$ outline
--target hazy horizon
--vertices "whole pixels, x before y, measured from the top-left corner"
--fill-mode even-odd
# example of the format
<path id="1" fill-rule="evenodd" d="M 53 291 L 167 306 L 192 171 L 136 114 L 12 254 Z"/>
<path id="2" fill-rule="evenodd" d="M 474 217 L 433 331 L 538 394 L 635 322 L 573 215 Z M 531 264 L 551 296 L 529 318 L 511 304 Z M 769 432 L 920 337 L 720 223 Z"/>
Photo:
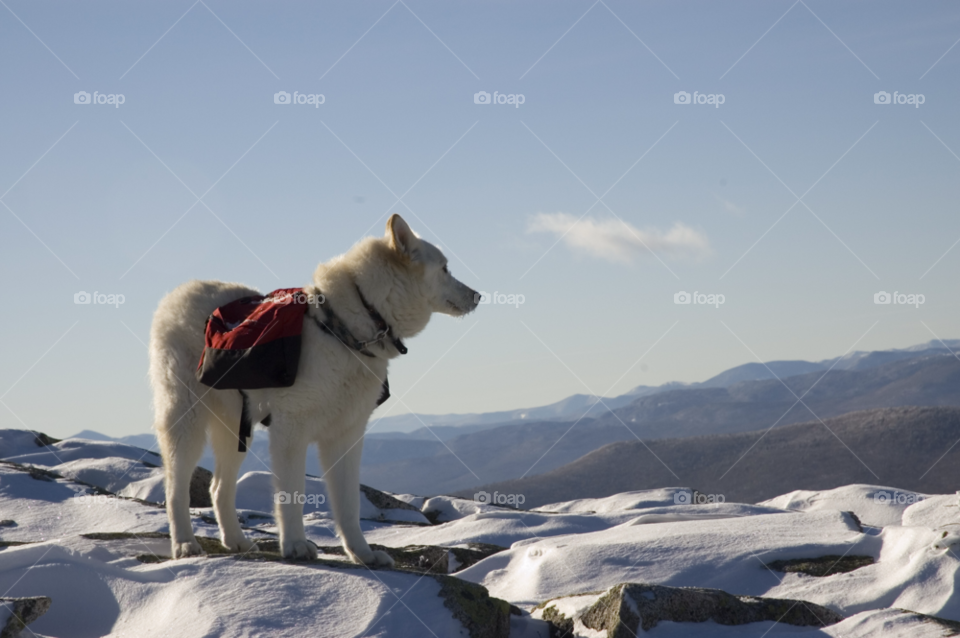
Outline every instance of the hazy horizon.
<path id="1" fill-rule="evenodd" d="M 436 317 L 389 371 L 393 398 L 374 414 L 488 412 L 546 405 L 574 394 L 615 396 L 639 385 L 702 381 L 736 365 L 763 360 L 823 360 L 854 350 L 884 350 L 955 337 L 960 231 L 960 123 L 957 119 L 960 13 L 946 1 L 902 8 L 894 3 L 771 2 L 454 4 L 404 1 L 340 5 L 195 2 L 154 4 L 49 5 L 12 0 L 0 8 L 0 74 L 6 90 L 0 137 L 0 263 L 13 303 L 3 315 L 0 428 L 30 428 L 63 437 L 88 428 L 114 436 L 147 432 L 153 422 L 146 349 L 153 312 L 163 295 L 190 278 L 241 281 L 264 291 L 307 284 L 317 264 L 344 252 L 364 235 L 381 235 L 389 213 L 401 213 L 416 231 L 445 250 L 455 276 L 476 289 L 503 296 L 460 321 Z M 84 305 L 82 292 L 103 296 Z"/>

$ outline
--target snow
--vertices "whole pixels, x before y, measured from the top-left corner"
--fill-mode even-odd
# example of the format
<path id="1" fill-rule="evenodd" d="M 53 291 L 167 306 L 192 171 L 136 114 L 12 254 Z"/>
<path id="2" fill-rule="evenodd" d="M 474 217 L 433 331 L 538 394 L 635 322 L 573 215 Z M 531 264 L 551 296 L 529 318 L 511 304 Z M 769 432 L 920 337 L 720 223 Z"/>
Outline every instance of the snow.
<path id="1" fill-rule="evenodd" d="M 236 502 L 238 509 L 249 510 L 260 513 L 272 514 L 274 506 L 274 496 L 276 492 L 272 483 L 273 475 L 268 472 L 248 472 L 239 479 Z M 403 509 L 381 509 L 376 506 L 361 491 L 360 506 L 360 518 L 368 520 L 402 522 L 429 525 L 429 521 L 422 513 Z M 319 478 L 307 476 L 305 482 L 305 489 L 301 499 L 304 504 L 304 513 L 313 517 L 332 518 L 326 491 L 325 482 Z"/>
<path id="2" fill-rule="evenodd" d="M 113 497 L 91 494 L 88 488 L 65 479 L 53 480 L 39 480 L 24 472 L 0 464 L 0 504 L 3 518 L 16 521 L 16 527 L 0 528 L 0 536 L 5 541 L 43 541 L 103 530 L 136 532 L 147 531 L 166 531 L 167 522 L 164 510 Z"/>
<path id="3" fill-rule="evenodd" d="M 612 496 L 602 498 L 580 499 L 566 502 L 550 504 L 533 509 L 533 511 L 570 513 L 574 512 L 597 513 L 606 513 L 627 510 L 641 509 L 659 506 L 667 506 L 677 504 L 677 495 L 690 491 L 689 488 L 678 487 L 620 493 Z"/>
<path id="4" fill-rule="evenodd" d="M 455 497 L 443 496 L 438 496 L 426 499 L 422 506 L 422 511 L 426 514 L 433 516 L 436 522 L 443 523 L 462 519 L 471 515 L 480 513 L 503 512 L 504 508 Z"/>
<path id="5" fill-rule="evenodd" d="M 854 484 L 830 490 L 820 491 L 799 490 L 764 501 L 759 504 L 783 509 L 801 511 L 811 511 L 829 509 L 854 512 L 863 524 L 880 527 L 899 524 L 902 519 L 903 512 L 912 505 L 926 498 L 926 495 L 894 488 L 868 485 Z"/>
<path id="6" fill-rule="evenodd" d="M 49 469 L 67 478 L 101 487 L 108 491 L 117 492 L 127 487 L 130 483 L 142 481 L 157 476 L 162 476 L 155 465 L 151 467 L 140 461 L 114 457 L 107 458 L 79 459 L 53 466 Z"/>
<path id="7" fill-rule="evenodd" d="M 935 529 L 942 528 L 950 528 L 957 530 L 960 526 L 960 494 L 929 496 L 907 507 L 903 512 L 901 521 L 904 526 L 917 526 L 930 527 Z"/>
<path id="8" fill-rule="evenodd" d="M 899 608 L 960 621 L 960 596 L 954 593 L 960 562 L 960 495 L 924 495 L 881 486 L 851 485 L 833 490 L 792 492 L 756 505 L 733 503 L 688 505 L 675 497 L 687 488 L 664 488 L 547 505 L 534 511 L 515 510 L 449 497 L 397 496 L 421 511 L 377 507 L 364 495 L 361 499 L 361 525 L 369 542 L 395 547 L 422 545 L 453 547 L 485 542 L 506 548 L 455 574 L 528 611 L 551 598 L 555 607 L 571 615 L 591 605 L 607 588 L 625 581 L 716 588 L 730 593 L 805 600 L 829 607 L 848 617 L 842 623 L 821 629 L 762 623 L 733 627 L 662 622 L 649 632 L 653 637 L 698 637 L 825 636 L 851 638 L 943 635 L 945 628 Z M 163 507 L 101 493 L 83 483 L 157 503 L 164 499 L 160 460 L 135 447 L 112 442 L 71 440 L 43 447 L 30 432 L 0 429 L 0 458 L 56 471 L 63 479 L 0 462 L 0 518 L 16 521 L 0 528 L 0 540 L 30 544 L 0 546 L 0 590 L 7 596 L 51 596 L 52 609 L 29 627 L 40 636 L 249 636 L 268 635 L 467 636 L 444 602 L 435 579 L 404 571 L 378 570 L 336 563 L 297 564 L 211 556 L 154 563 L 140 562 L 137 555 L 169 556 L 167 519 Z M 249 535 L 265 539 L 278 532 L 272 515 L 274 492 L 269 472 L 248 472 L 239 479 L 237 505 Z M 869 556 L 876 562 L 850 572 L 823 577 L 770 571 L 764 562 L 828 556 Z M 338 545 L 322 479 L 305 478 L 305 529 L 317 545 Z M 547 636 L 546 623 L 528 614 L 511 617 L 511 636 Z M 211 509 L 192 511 L 198 536 L 217 537 Z M 129 532 L 132 536 L 111 540 L 83 537 L 90 532 Z M 578 624 L 577 636 L 597 636 Z"/>
<path id="9" fill-rule="evenodd" d="M 138 462 L 144 461 L 157 465 L 161 463 L 160 454 L 122 443 L 69 439 L 41 447 L 35 445 L 28 451 L 20 448 L 21 454 L 10 455 L 5 452 L 6 437 L 0 439 L 0 458 L 18 463 L 50 468 L 70 461 L 109 458 L 123 458 Z"/>
<path id="10" fill-rule="evenodd" d="M 552 598 L 582 592 L 601 591 L 623 582 L 649 582 L 672 586 L 695 586 L 722 589 L 735 594 L 762 595 L 779 583 L 778 577 L 763 568 L 763 563 L 779 559 L 816 557 L 826 554 L 842 554 L 862 536 L 845 515 L 835 511 L 823 511 L 807 514 L 770 514 L 721 520 L 634 525 L 630 522 L 597 532 L 528 540 L 515 543 L 509 551 L 499 553 L 460 573 L 461 578 L 482 584 L 495 596 L 527 607 Z"/>
<path id="11" fill-rule="evenodd" d="M 452 618 L 438 597 L 439 585 L 435 580 L 401 572 L 371 572 L 365 569 L 342 569 L 267 562 L 240 561 L 229 558 L 198 558 L 150 565 L 118 566 L 51 543 L 10 548 L 0 553 L 0 589 L 15 587 L 19 596 L 46 595 L 55 600 L 50 612 L 30 627 L 51 636 L 176 636 L 181 637 L 291 635 L 355 636 L 366 631 L 368 635 L 416 636 L 426 634 L 425 625 L 439 636 L 466 635 L 459 622 Z M 171 621 L 176 619 L 176 633 L 171 635 Z"/>

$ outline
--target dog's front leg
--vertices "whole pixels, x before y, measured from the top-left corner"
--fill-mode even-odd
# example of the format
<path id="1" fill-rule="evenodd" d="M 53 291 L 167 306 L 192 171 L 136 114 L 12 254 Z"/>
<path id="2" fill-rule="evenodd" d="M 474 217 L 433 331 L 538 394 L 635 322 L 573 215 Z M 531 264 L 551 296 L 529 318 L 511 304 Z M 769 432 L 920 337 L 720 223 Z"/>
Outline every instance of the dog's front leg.
<path id="1" fill-rule="evenodd" d="M 303 501 L 301 497 L 305 490 L 305 460 L 307 444 L 302 429 L 296 424 L 274 415 L 270 435 L 270 449 L 275 488 L 275 515 L 279 526 L 281 551 L 284 558 L 296 560 L 308 560 L 317 558 L 317 548 L 306 539 L 303 521 Z"/>
<path id="2" fill-rule="evenodd" d="M 338 532 L 345 551 L 355 562 L 372 566 L 394 566 L 394 560 L 385 552 L 372 550 L 364 538 L 360 525 L 360 492 L 359 483 L 363 441 L 364 427 L 353 429 L 336 441 L 321 443 L 320 452 L 328 494 Z"/>

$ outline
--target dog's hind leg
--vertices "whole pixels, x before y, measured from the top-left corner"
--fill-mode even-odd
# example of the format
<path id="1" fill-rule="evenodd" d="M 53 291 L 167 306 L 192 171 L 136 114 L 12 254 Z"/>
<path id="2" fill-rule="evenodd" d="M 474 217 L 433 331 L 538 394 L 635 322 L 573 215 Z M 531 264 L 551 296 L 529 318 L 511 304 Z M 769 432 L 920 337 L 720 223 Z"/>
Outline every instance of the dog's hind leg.
<path id="1" fill-rule="evenodd" d="M 256 545 L 246 537 L 238 521 L 236 509 L 236 497 L 238 472 L 247 453 L 238 451 L 239 415 L 239 408 L 235 412 L 226 409 L 225 413 L 209 414 L 210 437 L 215 457 L 215 469 L 211 485 L 211 496 L 220 532 L 221 542 L 228 550 L 241 552 L 256 551 Z"/>
<path id="2" fill-rule="evenodd" d="M 174 402 L 161 412 L 155 425 L 162 453 L 165 477 L 166 506 L 170 528 L 172 558 L 178 558 L 201 554 L 203 550 L 194 536 L 190 514 L 190 485 L 193 472 L 204 450 L 206 434 L 202 419 L 195 408 L 180 406 L 182 411 L 175 408 L 178 404 Z"/>
<path id="3" fill-rule="evenodd" d="M 364 427 L 349 429 L 346 435 L 340 436 L 337 440 L 320 442 L 320 457 L 324 470 L 324 477 L 337 529 L 345 551 L 355 562 L 372 566 L 394 566 L 394 560 L 385 552 L 371 549 L 365 539 L 360 526 L 360 471 L 363 443 Z"/>

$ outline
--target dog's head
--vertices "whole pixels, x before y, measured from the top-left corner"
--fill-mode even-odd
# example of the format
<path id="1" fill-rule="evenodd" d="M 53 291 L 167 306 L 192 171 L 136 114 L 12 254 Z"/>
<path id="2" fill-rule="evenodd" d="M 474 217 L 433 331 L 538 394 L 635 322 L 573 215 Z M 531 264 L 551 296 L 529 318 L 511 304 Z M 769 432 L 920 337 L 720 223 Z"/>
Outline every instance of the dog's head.
<path id="1" fill-rule="evenodd" d="M 385 239 L 394 256 L 394 268 L 399 280 L 396 288 L 402 298 L 395 298 L 391 294 L 391 301 L 415 312 L 437 312 L 457 317 L 465 315 L 477 308 L 479 300 L 477 292 L 454 278 L 450 273 L 447 259 L 437 247 L 417 236 L 399 215 L 393 214 L 387 223 Z"/>

